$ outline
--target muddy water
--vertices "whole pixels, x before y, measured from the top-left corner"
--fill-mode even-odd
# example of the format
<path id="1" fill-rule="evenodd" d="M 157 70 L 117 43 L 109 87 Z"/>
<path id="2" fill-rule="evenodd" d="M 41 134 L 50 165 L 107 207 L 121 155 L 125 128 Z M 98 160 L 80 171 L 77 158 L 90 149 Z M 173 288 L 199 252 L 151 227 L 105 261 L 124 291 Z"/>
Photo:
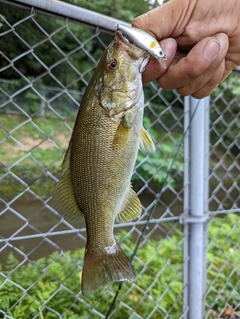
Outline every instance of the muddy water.
<path id="1" fill-rule="evenodd" d="M 48 255 L 54 251 L 62 249 L 65 251 L 85 246 L 85 231 L 75 232 L 70 232 L 75 228 L 79 229 L 84 227 L 84 221 L 75 221 L 65 220 L 53 212 L 51 208 L 51 202 L 46 206 L 40 201 L 35 200 L 29 201 L 22 201 L 16 200 L 5 213 L 0 215 L 0 263 L 5 262 L 7 256 L 11 251 L 20 260 L 28 259 L 33 260 Z M 166 213 L 166 208 L 169 207 L 169 214 L 165 217 L 176 216 L 181 214 L 183 210 L 183 191 L 180 191 L 178 198 L 172 191 L 167 191 L 162 195 L 160 204 L 158 204 L 153 217 L 158 218 Z M 210 210 L 217 210 L 221 201 L 225 209 L 230 209 L 234 202 L 239 208 L 240 202 L 239 190 L 234 189 L 227 196 L 225 191 L 221 190 L 215 193 L 215 200 L 210 201 Z M 169 222 L 150 226 L 147 232 L 152 239 L 165 236 L 172 233 L 176 227 L 179 227 L 177 222 Z M 154 199 L 153 195 L 146 193 L 140 199 L 144 207 L 149 207 Z M 0 202 L 0 212 L 5 210 L 7 206 Z M 48 235 L 60 231 L 66 232 L 55 236 Z M 137 239 L 139 232 L 135 231 L 133 235 L 133 240 Z M 142 230 L 143 225 L 137 227 L 138 231 Z M 126 227 L 124 229 L 129 231 L 132 227 Z M 17 238 L 17 240 L 9 240 L 9 238 Z M 118 227 L 115 232 L 120 231 Z M 31 238 L 33 234 L 36 238 Z"/>

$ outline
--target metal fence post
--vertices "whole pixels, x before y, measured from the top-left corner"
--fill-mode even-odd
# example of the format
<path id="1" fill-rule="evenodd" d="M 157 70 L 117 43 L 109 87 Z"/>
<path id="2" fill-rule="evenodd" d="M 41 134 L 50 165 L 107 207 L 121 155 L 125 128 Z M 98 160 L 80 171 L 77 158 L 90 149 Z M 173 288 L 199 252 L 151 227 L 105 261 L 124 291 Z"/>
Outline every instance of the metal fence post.
<path id="1" fill-rule="evenodd" d="M 184 185 L 185 189 L 184 208 L 185 237 L 184 258 L 184 303 L 185 319 L 203 319 L 205 311 L 206 258 L 206 244 L 207 238 L 206 223 L 208 216 L 208 165 L 209 125 L 209 98 L 198 100 L 191 97 L 185 97 L 185 131 L 189 132 L 185 135 L 185 168 Z"/>

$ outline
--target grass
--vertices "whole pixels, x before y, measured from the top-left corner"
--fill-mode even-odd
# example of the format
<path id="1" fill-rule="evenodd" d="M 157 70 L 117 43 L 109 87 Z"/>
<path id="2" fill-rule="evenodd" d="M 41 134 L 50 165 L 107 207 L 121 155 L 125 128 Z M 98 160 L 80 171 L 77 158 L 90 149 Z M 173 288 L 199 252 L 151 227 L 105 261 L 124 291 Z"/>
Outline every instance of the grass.
<path id="1" fill-rule="evenodd" d="M 9 255 L 5 270 L 2 270 L 0 278 L 0 300 L 1 310 L 14 319 L 30 319 L 35 318 L 53 319 L 58 318 L 59 314 L 65 319 L 78 319 L 89 317 L 94 319 L 99 317 L 94 310 L 106 315 L 112 299 L 111 292 L 115 294 L 118 284 L 109 285 L 109 290 L 103 290 L 85 300 L 80 293 L 80 277 L 84 251 L 80 249 L 75 251 L 57 252 L 45 257 L 29 263 L 17 260 L 13 254 Z M 177 319 L 182 315 L 183 267 L 182 244 L 183 234 L 180 230 L 176 230 L 171 238 L 145 241 L 140 248 L 133 262 L 135 270 L 138 275 L 135 284 L 124 283 L 119 299 L 116 303 L 117 309 L 114 314 L 114 319 L 137 318 L 145 318 L 152 312 L 152 318 L 163 319 L 168 312 L 169 318 Z M 232 318 L 236 318 L 240 311 L 239 299 L 240 289 L 239 283 L 240 279 L 240 248 L 239 241 L 240 217 L 234 213 L 225 218 L 216 218 L 209 223 L 208 266 L 208 280 L 206 302 L 208 318 L 216 318 L 216 314 L 223 318 L 231 310 Z M 134 245 L 131 239 L 124 231 L 118 235 L 122 242 L 122 247 L 129 251 L 134 249 Z M 0 319 L 4 315 L 0 313 Z"/>
<path id="2" fill-rule="evenodd" d="M 0 176 L 2 175 L 1 185 L 0 187 L 3 198 L 11 198 L 17 196 L 19 192 L 23 192 L 27 185 L 38 195 L 44 199 L 50 196 L 53 190 L 55 182 L 50 175 L 60 175 L 60 169 L 64 153 L 67 147 L 71 134 L 71 128 L 74 122 L 72 121 L 64 121 L 56 119 L 34 118 L 31 120 L 22 116 L 8 115 L 0 113 L 0 157 L 1 161 L 0 166 Z M 29 199 L 29 193 L 25 192 L 22 199 Z M 9 168 L 11 169 L 11 174 L 7 173 Z M 23 183 L 19 182 L 17 178 L 21 179 Z"/>

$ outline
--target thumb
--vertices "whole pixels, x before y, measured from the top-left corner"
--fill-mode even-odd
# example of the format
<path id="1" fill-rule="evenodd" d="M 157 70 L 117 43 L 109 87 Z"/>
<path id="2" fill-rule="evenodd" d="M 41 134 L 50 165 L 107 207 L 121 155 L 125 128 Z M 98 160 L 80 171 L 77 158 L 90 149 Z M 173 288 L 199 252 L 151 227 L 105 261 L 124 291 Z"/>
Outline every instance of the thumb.
<path id="1" fill-rule="evenodd" d="M 133 20 L 132 25 L 134 27 L 142 29 L 153 34 L 159 40 L 170 37 L 174 37 L 175 38 L 179 36 L 184 32 L 184 28 L 194 8 L 193 3 L 196 1 L 186 0 L 172 0 L 144 14 L 139 16 Z"/>

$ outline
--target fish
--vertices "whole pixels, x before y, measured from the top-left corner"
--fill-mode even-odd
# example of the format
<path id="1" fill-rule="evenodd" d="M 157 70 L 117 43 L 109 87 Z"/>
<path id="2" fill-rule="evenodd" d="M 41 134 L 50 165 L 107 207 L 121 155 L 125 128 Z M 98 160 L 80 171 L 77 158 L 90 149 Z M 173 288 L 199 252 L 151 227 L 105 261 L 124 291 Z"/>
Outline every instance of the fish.
<path id="1" fill-rule="evenodd" d="M 136 46 L 147 52 L 152 56 L 158 60 L 158 61 L 161 65 L 163 69 L 166 69 L 166 65 L 165 60 L 167 60 L 167 56 L 165 54 L 163 49 L 160 45 L 156 38 L 151 34 L 141 29 L 127 26 L 126 25 L 116 24 L 116 29 L 120 32 L 121 32 L 125 41 L 128 42 L 129 40 L 133 41 Z"/>
<path id="2" fill-rule="evenodd" d="M 84 217 L 86 226 L 87 239 L 83 265 L 81 287 L 83 296 L 90 296 L 111 283 L 121 281 L 134 281 L 136 276 L 132 264 L 114 238 L 113 231 L 115 221 L 122 223 L 134 220 L 140 216 L 142 209 L 141 203 L 130 182 L 139 148 L 145 153 L 151 153 L 155 151 L 155 147 L 149 133 L 142 127 L 144 106 L 144 99 L 142 83 L 142 73 L 148 61 L 149 57 L 144 51 L 129 43 L 125 42 L 120 32 L 116 31 L 113 39 L 103 54 L 87 87 L 83 96 L 73 129 L 72 135 L 62 165 L 62 175 L 54 190 L 53 197 L 54 205 L 57 211 L 64 216 L 76 219 Z"/>

